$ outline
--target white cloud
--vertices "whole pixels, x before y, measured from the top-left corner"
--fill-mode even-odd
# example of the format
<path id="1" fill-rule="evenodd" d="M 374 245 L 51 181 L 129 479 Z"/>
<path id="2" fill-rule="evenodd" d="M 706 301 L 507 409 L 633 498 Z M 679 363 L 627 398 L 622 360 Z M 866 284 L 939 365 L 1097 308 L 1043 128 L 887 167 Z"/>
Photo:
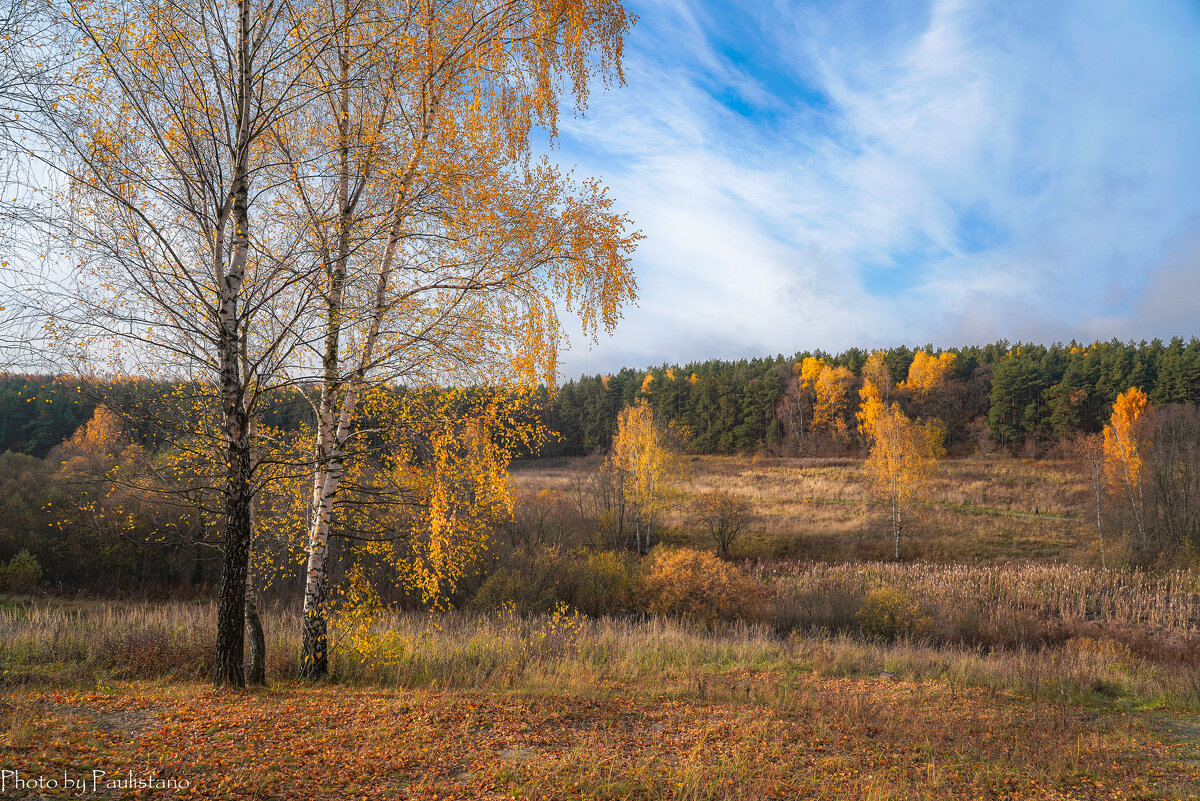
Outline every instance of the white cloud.
<path id="1" fill-rule="evenodd" d="M 790 353 L 800 349 L 931 342 L 954 345 L 996 339 L 1139 338 L 1163 333 L 1200 334 L 1200 307 L 1168 289 L 1198 283 L 1197 247 L 1178 245 L 1200 234 L 1200 108 L 1193 101 L 1200 91 L 1200 18 L 1185 5 L 1081 2 L 1072 4 L 939 2 L 896 8 L 888 19 L 870 15 L 878 4 L 793 9 L 785 2 L 758 17 L 762 44 L 750 59 L 728 55 L 720 6 L 698 7 L 677 0 L 636 9 L 644 18 L 629 43 L 628 87 L 594 98 L 588 117 L 564 123 L 561 159 L 604 179 L 647 237 L 636 258 L 641 299 L 610 340 L 565 355 L 566 375 L 671 361 Z"/>

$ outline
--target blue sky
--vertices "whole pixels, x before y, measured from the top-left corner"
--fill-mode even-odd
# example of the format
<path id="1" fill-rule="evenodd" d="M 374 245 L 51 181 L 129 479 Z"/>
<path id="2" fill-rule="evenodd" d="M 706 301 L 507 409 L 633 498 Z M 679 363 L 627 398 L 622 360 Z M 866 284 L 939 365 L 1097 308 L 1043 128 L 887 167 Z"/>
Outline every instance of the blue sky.
<path id="1" fill-rule="evenodd" d="M 671 362 L 902 344 L 960 345 L 996 340 L 1136 339 L 1200 334 L 1200 2 L 1185 0 L 1022 2 L 832 2 L 651 0 L 627 3 L 640 19 L 627 42 L 626 86 L 593 94 L 585 117 L 564 119 L 555 159 L 581 176 L 599 176 L 646 237 L 634 259 L 641 295 L 613 335 L 593 344 L 576 335 L 562 361 L 563 377 Z"/>

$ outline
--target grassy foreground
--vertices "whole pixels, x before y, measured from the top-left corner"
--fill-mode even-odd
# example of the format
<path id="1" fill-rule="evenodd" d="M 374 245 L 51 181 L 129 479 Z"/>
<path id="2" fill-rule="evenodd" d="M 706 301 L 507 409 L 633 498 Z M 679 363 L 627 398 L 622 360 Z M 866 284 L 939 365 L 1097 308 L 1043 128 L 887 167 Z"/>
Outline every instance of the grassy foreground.
<path id="1" fill-rule="evenodd" d="M 1200 795 L 1200 729 L 1185 668 L 1153 667 L 1119 651 L 1068 648 L 989 653 L 906 641 L 870 643 L 841 636 L 781 638 L 764 626 L 734 625 L 712 629 L 676 621 L 587 620 L 564 614 L 522 618 L 515 615 L 396 616 L 366 630 L 335 628 L 334 683 L 308 687 L 290 681 L 298 622 L 292 613 L 269 614 L 272 687 L 243 693 L 217 693 L 201 682 L 211 642 L 212 608 L 188 604 L 70 604 L 13 607 L 0 615 L 1 705 L 0 768 L 61 782 L 59 788 L 17 788 L 10 773 L 0 798 L 69 798 L 63 778 L 89 781 L 83 798 L 340 799 L 548 798 L 553 799 L 954 799 L 958 798 L 1185 799 Z"/>
<path id="2" fill-rule="evenodd" d="M 600 697 L 574 693 L 484 690 L 393 690 L 282 685 L 263 691 L 224 695 L 197 684 L 128 683 L 92 691 L 10 691 L 4 699 L 3 761 L 28 777 L 91 776 L 103 769 L 94 797 L 110 798 L 301 799 L 391 798 L 714 799 L 1190 798 L 1200 789 L 1200 769 L 1137 717 L 1112 711 L 1103 713 L 925 682 L 807 677 L 773 701 L 656 697 L 652 687 L 608 687 Z M 143 780 L 151 776 L 171 786 L 140 791 L 104 786 L 111 781 Z"/>
<path id="3" fill-rule="evenodd" d="M 661 617 L 585 618 L 566 611 L 520 616 L 510 600 L 505 611 L 335 619 L 329 684 L 296 684 L 300 621 L 294 609 L 265 609 L 270 688 L 236 693 L 215 692 L 205 683 L 215 634 L 212 604 L 0 599 L 0 798 L 397 799 L 1122 799 L 1200 798 L 1200 577 L 1194 570 L 1149 574 L 1098 569 L 1094 538 L 1081 514 L 1086 490 L 1064 465 L 973 459 L 952 461 L 905 544 L 906 564 L 863 563 L 887 555 L 890 544 L 863 496 L 858 464 L 850 460 L 747 460 L 709 458 L 695 460 L 684 499 L 718 487 L 750 499 L 756 518 L 736 550 L 763 596 L 748 621 L 717 620 L 709 626 Z M 562 459 L 517 471 L 527 494 L 569 510 L 582 462 Z M 677 545 L 705 543 L 684 511 L 675 511 L 662 532 Z M 564 547 L 547 564 L 564 580 L 587 556 Z"/>

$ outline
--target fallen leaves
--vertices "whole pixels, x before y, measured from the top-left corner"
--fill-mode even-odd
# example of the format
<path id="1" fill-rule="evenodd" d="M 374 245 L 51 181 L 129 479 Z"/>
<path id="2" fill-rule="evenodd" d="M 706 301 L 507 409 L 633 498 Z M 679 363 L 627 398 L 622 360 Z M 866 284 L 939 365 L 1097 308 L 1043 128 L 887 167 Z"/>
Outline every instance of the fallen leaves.
<path id="1" fill-rule="evenodd" d="M 631 687 L 606 697 L 527 695 L 516 692 L 397 690 L 281 685 L 266 691 L 229 695 L 196 685 L 135 683 L 108 692 L 13 690 L 3 699 L 6 728 L 0 737 L 4 762 L 31 776 L 106 770 L 112 775 L 172 777 L 189 782 L 188 788 L 126 792 L 115 797 L 235 799 L 443 799 L 876 798 L 881 799 L 1186 797 L 1200 786 L 1200 767 L 1175 762 L 1175 747 L 1161 742 L 1137 717 L 1040 703 L 936 684 L 814 677 L 783 706 L 649 697 Z"/>

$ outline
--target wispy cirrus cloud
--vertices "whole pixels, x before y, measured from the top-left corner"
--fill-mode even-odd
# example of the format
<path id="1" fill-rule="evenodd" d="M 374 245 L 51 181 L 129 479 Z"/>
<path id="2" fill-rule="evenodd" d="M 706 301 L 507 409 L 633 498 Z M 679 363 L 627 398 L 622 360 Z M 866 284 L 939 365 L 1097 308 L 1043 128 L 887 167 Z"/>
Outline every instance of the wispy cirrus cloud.
<path id="1" fill-rule="evenodd" d="M 636 257 L 641 299 L 614 335 L 589 350 L 580 342 L 564 361 L 566 375 L 630 365 L 905 342 L 955 344 L 995 339 L 1127 338 L 1200 333 L 1200 304 L 1179 299 L 1169 287 L 1200 284 L 1200 103 L 1200 12 L 1187 3 L 969 3 L 952 1 L 900 4 L 848 3 L 829 5 L 690 3 L 675 0 L 633 5 L 641 20 L 629 43 L 628 86 L 613 93 L 594 95 L 587 117 L 564 124 L 559 159 L 604 179 L 647 237 Z"/>

